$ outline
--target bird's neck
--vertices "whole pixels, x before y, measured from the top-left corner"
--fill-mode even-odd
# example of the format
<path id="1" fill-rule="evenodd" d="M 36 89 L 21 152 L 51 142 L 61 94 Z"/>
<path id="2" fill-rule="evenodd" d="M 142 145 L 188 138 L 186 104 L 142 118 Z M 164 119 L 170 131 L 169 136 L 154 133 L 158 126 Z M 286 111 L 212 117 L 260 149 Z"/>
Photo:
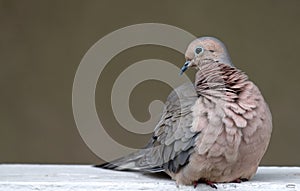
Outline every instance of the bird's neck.
<path id="1" fill-rule="evenodd" d="M 245 83 L 249 79 L 247 75 L 238 69 L 227 64 L 212 62 L 214 63 L 201 64 L 200 68 L 196 75 L 195 84 L 196 90 L 199 96 L 217 97 L 226 101 L 234 101 L 237 99 L 240 92 L 243 91 L 243 87 Z"/>

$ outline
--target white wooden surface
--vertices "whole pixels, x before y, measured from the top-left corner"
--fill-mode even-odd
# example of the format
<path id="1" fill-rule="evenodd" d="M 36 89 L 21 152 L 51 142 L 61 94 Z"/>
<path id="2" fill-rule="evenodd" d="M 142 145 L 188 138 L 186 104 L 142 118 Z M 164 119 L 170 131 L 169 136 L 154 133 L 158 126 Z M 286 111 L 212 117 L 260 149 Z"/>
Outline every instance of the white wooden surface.
<path id="1" fill-rule="evenodd" d="M 201 184 L 195 189 L 191 186 L 180 186 L 178 189 L 174 181 L 165 176 L 159 175 L 147 175 L 135 172 L 120 172 L 96 168 L 86 165 L 10 165 L 2 164 L 0 167 L 0 191 L 20 191 L 18 190 L 27 191 L 31 190 L 38 191 L 80 191 L 87 190 L 91 191 L 114 190 L 160 190 L 164 191 L 175 190 L 180 190 L 184 191 L 188 190 L 195 191 L 199 190 L 203 191 L 208 190 L 216 190 L 206 185 Z M 300 167 L 260 167 L 256 176 L 251 181 L 238 184 L 238 183 L 217 184 L 218 190 L 238 190 L 243 191 L 270 190 L 278 190 L 282 191 L 286 190 L 291 191 L 300 190 Z"/>

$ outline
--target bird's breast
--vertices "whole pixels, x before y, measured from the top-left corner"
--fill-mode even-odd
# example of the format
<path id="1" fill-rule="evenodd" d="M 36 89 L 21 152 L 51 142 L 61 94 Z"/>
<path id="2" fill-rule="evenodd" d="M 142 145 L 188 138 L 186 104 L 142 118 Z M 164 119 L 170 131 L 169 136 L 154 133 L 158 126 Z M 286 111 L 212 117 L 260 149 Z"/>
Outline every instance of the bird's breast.
<path id="1" fill-rule="evenodd" d="M 267 105 L 258 89 L 252 82 L 249 81 L 243 84 L 242 91 L 240 91 L 238 97 L 233 103 L 213 96 L 200 96 L 196 101 L 192 108 L 193 116 L 193 120 L 191 130 L 195 132 L 200 132 L 195 141 L 195 151 L 190 158 L 189 164 L 185 167 L 176 175 L 176 179 L 187 183 L 192 180 L 205 179 L 217 182 L 229 182 L 239 178 L 250 178 L 254 175 L 261 160 L 265 152 L 269 142 L 272 129 L 271 114 Z"/>
<path id="2" fill-rule="evenodd" d="M 212 161 L 217 161 L 220 159 L 225 159 L 221 162 L 225 162 L 230 165 L 235 163 L 245 156 L 249 157 L 256 161 L 260 161 L 265 151 L 269 141 L 272 128 L 271 115 L 269 109 L 257 87 L 252 82 L 248 81 L 243 84 L 242 89 L 244 91 L 239 92 L 238 97 L 234 102 L 207 95 L 205 96 L 200 96 L 192 108 L 194 119 L 192 125 L 192 131 L 201 132 L 196 140 L 196 145 L 195 150 L 198 155 Z"/>

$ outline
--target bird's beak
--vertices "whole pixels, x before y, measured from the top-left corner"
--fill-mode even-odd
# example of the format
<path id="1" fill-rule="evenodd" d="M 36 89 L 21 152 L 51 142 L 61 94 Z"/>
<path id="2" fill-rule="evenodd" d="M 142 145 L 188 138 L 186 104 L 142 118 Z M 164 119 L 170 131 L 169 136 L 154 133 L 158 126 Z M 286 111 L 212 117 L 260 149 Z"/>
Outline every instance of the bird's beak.
<path id="1" fill-rule="evenodd" d="M 181 67 L 180 75 L 182 75 L 188 68 L 191 62 L 192 61 L 186 61 L 182 68 Z"/>

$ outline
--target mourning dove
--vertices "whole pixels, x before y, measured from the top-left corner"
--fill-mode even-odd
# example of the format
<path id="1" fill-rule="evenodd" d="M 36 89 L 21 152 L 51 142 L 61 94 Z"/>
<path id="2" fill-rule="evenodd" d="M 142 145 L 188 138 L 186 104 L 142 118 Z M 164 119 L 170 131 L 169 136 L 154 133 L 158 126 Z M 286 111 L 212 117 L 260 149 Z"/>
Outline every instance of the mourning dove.
<path id="1" fill-rule="evenodd" d="M 139 151 L 117 160 L 98 166 L 103 168 L 119 170 L 132 170 L 146 172 L 165 172 L 175 180 L 177 184 L 189 185 L 194 184 L 201 180 L 209 184 L 221 182 L 230 182 L 249 179 L 253 177 L 268 146 L 272 130 L 272 117 L 269 109 L 257 86 L 249 80 L 245 73 L 233 66 L 224 44 L 218 39 L 211 37 L 202 37 L 191 42 L 185 53 L 186 61 L 180 72 L 192 67 L 196 69 L 195 84 L 187 83 L 175 89 L 168 97 L 161 117 L 147 146 Z"/>

